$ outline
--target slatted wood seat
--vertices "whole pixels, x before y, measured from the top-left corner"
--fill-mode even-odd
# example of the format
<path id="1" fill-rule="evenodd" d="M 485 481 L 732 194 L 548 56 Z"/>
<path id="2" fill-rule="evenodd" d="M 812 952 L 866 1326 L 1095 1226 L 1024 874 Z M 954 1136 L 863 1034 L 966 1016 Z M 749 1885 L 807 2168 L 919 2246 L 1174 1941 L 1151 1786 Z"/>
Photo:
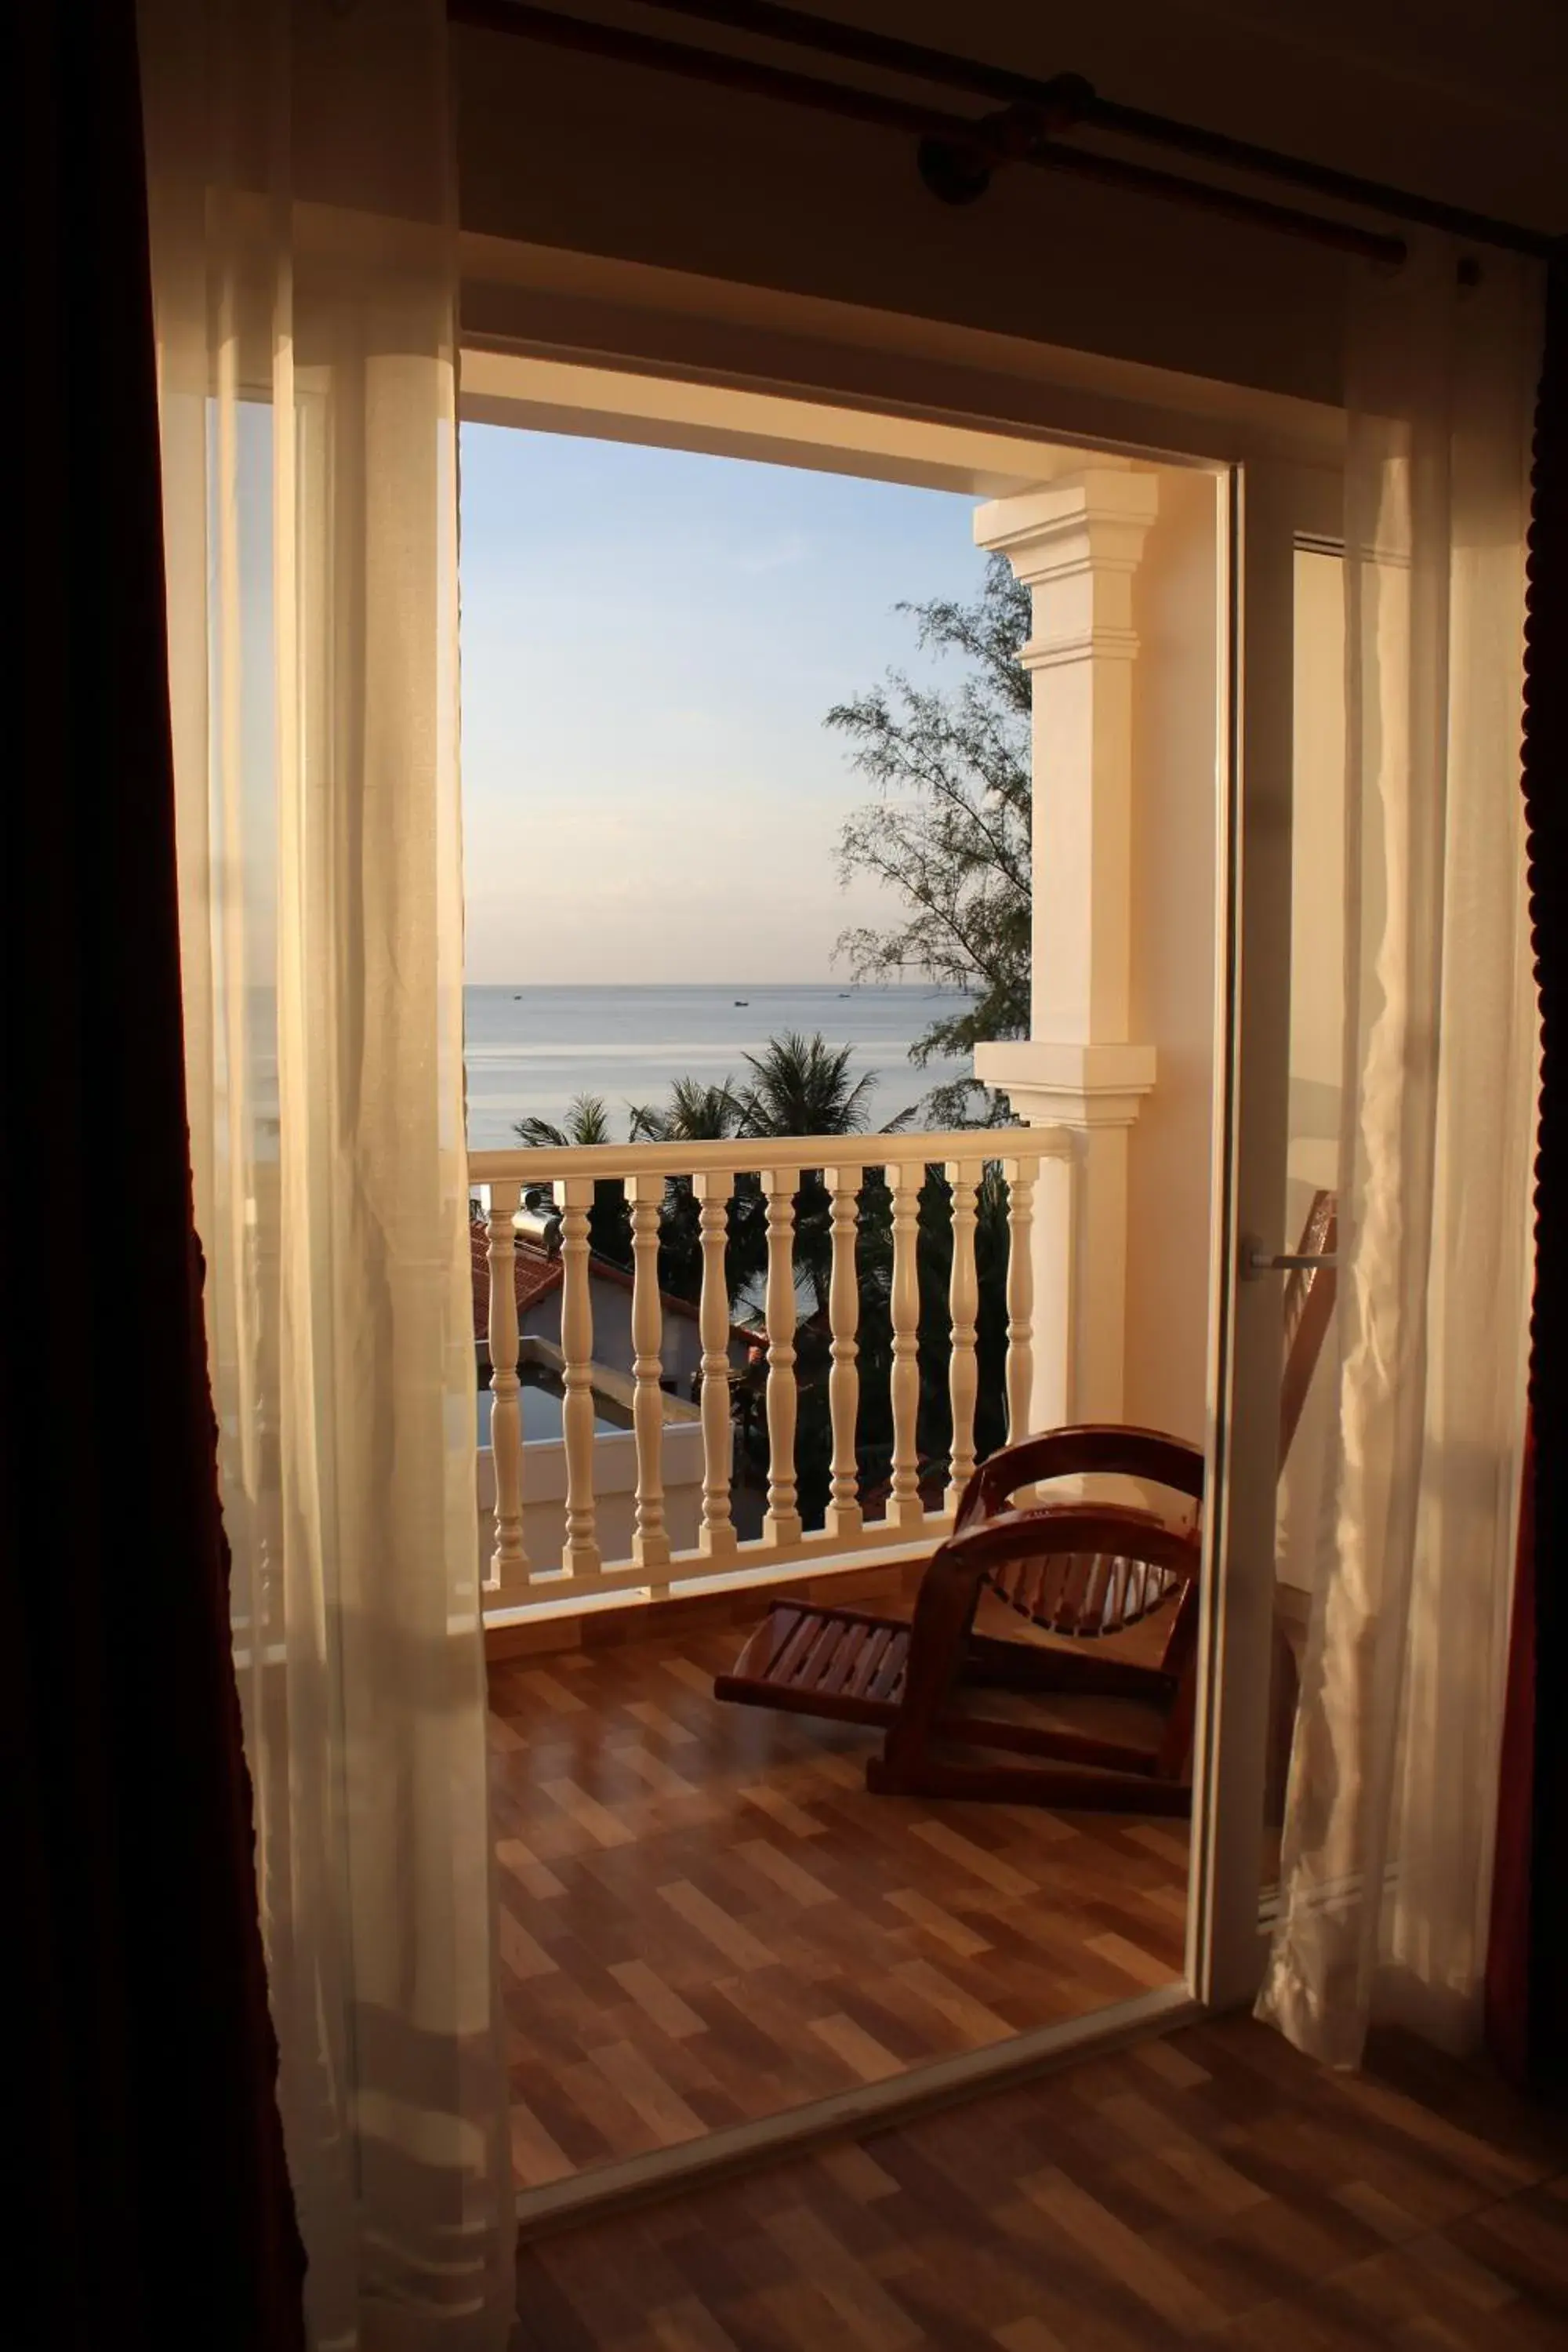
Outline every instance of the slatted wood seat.
<path id="1" fill-rule="evenodd" d="M 780 1600 L 715 1686 L 717 1697 L 882 1727 L 884 1751 L 867 1765 L 872 1790 L 1175 1812 L 1187 1810 L 1195 1700 L 1204 1460 L 1198 1450 L 1160 1431 L 1088 1423 L 1048 1433 L 1002 1450 L 979 1467 L 963 1493 L 952 1534 L 926 1566 L 910 1622 Z M 1281 1401 L 1281 1462 L 1289 1451 L 1333 1303 L 1332 1269 L 1311 1267 L 1295 1273 L 1285 1297 L 1286 1361 Z M 1159 1506 L 1038 1498 L 1055 1480 L 1129 1479 L 1168 1498 Z M 1157 1664 L 1117 1656 L 1099 1644 L 1163 1612 L 1171 1623 Z M 988 1591 L 1028 1622 L 1034 1640 L 1004 1640 L 974 1630 L 981 1592 Z M 1046 1709 L 1030 1721 L 974 1708 L 962 1695 L 984 1687 L 1026 1695 Z M 1302 1254 L 1333 1251 L 1334 1198 L 1317 1195 L 1301 1240 Z M 1073 1727 L 1059 1720 L 1059 1700 L 1094 1701 L 1101 1719 Z M 1144 1725 L 1105 1721 L 1105 1702 L 1142 1702 Z M 987 1749 L 1040 1762 L 989 1761 Z"/>
<path id="2" fill-rule="evenodd" d="M 821 1701 L 833 1700 L 832 1714 L 845 1720 L 885 1724 L 902 1701 L 910 1633 L 909 1624 L 852 1611 L 784 1603 L 773 1608 L 748 1641 L 731 1676 L 720 1678 L 725 1684 L 766 1685 L 776 1707 L 815 1714 L 826 1712 Z M 742 1695 L 721 1688 L 721 1696 Z"/>

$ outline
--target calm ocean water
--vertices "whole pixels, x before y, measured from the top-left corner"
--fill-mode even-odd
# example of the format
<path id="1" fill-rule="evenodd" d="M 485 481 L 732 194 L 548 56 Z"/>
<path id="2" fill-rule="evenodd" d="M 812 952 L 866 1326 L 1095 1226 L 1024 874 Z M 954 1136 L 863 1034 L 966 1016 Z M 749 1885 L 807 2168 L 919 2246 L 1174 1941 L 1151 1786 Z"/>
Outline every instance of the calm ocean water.
<path id="1" fill-rule="evenodd" d="M 963 1003 L 955 994 L 920 985 L 854 988 L 735 983 L 727 985 L 467 987 L 465 992 L 469 1143 L 476 1150 L 506 1148 L 513 1142 L 512 1122 L 529 1114 L 560 1124 L 571 1097 L 584 1092 L 604 1097 L 615 1133 L 625 1134 L 631 1105 L 661 1100 L 674 1078 L 688 1075 L 705 1084 L 746 1077 L 744 1057 L 784 1031 L 821 1032 L 832 1045 L 850 1045 L 853 1073 L 878 1078 L 868 1122 L 875 1127 L 918 1100 L 933 1085 L 967 1074 L 967 1064 L 933 1062 L 922 1072 L 908 1063 L 908 1045 L 933 1019 Z"/>

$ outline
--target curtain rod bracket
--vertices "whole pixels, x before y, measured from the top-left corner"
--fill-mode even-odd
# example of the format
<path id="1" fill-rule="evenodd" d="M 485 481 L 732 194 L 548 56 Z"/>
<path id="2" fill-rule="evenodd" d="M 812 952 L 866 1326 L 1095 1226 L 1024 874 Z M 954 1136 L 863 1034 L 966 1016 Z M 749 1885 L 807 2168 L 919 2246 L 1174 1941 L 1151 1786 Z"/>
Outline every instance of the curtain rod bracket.
<path id="1" fill-rule="evenodd" d="M 973 137 L 956 138 L 928 135 L 917 142 L 917 164 L 922 183 L 940 201 L 955 205 L 971 203 L 987 191 L 998 164 L 1031 161 L 1053 135 L 1071 130 L 1090 118 L 1098 100 L 1092 85 L 1082 76 L 1063 73 L 1043 87 L 1037 101 L 1016 103 L 975 121 Z"/>

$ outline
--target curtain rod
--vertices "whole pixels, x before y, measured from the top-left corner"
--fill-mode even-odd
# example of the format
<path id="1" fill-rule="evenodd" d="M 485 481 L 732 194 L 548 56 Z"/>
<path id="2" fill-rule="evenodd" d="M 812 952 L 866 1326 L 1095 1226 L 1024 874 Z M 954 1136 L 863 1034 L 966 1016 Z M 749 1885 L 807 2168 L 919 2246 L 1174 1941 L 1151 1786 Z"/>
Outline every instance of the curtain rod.
<path id="1" fill-rule="evenodd" d="M 1084 127 L 1170 147 L 1197 158 L 1259 175 L 1410 222 L 1538 258 L 1548 257 L 1562 240 L 1515 223 L 1423 197 L 1414 193 L 1101 97 L 1088 79 L 1068 72 L 1043 79 L 930 47 L 817 16 L 774 0 L 637 0 L 635 4 L 705 21 L 996 100 L 1005 106 L 1040 110 L 1050 131 Z"/>
<path id="2" fill-rule="evenodd" d="M 1061 143 L 1054 134 L 1084 119 L 1080 100 L 1089 86 L 1071 77 L 1029 85 L 1037 98 L 988 119 L 963 115 L 753 60 L 528 5 L 526 0 L 447 0 L 451 22 L 516 36 L 574 52 L 629 63 L 902 133 L 917 140 L 921 174 L 933 194 L 951 203 L 967 202 L 984 192 L 995 167 L 1010 162 L 1054 171 L 1137 194 L 1163 198 L 1396 268 L 1407 257 L 1404 240 L 1141 164 Z M 777 7 L 727 8 L 723 0 L 642 0 L 742 29 L 824 47 L 797 32 L 786 36 L 762 23 L 763 16 L 817 27 L 823 21 Z M 901 53 L 898 71 L 913 74 L 909 56 L 940 59 L 943 55 L 831 25 L 824 31 L 856 44 L 853 61 L 891 67 L 890 49 Z M 969 76 L 990 76 L 996 70 L 959 58 L 942 62 Z M 938 78 L 922 67 L 921 79 Z"/>

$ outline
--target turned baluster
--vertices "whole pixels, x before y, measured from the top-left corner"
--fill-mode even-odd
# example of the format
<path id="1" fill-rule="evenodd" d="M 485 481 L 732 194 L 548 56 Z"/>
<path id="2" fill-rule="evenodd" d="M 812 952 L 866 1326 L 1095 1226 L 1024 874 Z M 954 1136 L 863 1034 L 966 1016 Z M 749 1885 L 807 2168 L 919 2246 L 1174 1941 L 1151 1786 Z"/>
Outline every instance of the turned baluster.
<path id="1" fill-rule="evenodd" d="M 795 1196 L 800 1172 L 793 1168 L 763 1171 L 762 1181 L 766 1202 L 767 1271 L 765 1298 L 768 1372 L 766 1391 L 766 1418 L 769 1444 L 768 1502 L 763 1529 L 763 1542 L 775 1547 L 799 1542 L 803 1530 L 797 1502 L 795 1450 L 797 1411 L 795 1339 L 797 1319 L 793 1249 Z"/>
<path id="2" fill-rule="evenodd" d="M 529 1568 L 523 1534 L 521 1384 L 518 1369 L 520 1342 L 515 1281 L 515 1221 L 521 1189 L 517 1182 L 491 1183 L 487 1225 L 489 1285 L 487 1334 L 490 1370 L 490 1444 L 494 1482 L 494 1540 L 489 1580 L 501 1588 L 525 1582 Z"/>
<path id="3" fill-rule="evenodd" d="M 596 1538 L 594 1483 L 595 1407 L 592 1386 L 593 1319 L 589 1265 L 588 1213 L 595 1196 L 592 1178 L 572 1177 L 556 1182 L 555 1196 L 562 1212 L 561 1253 L 563 1266 L 561 1342 L 563 1362 L 563 1439 L 566 1471 L 565 1532 L 562 1568 L 570 1576 L 595 1577 L 603 1563 Z"/>
<path id="4" fill-rule="evenodd" d="M 925 1176 L 922 1165 L 906 1163 L 888 1166 L 886 1176 L 892 1198 L 893 1254 L 891 1296 L 892 1357 L 890 1388 L 893 1424 L 892 1475 L 886 1517 L 889 1523 L 900 1527 L 919 1526 L 925 1516 L 919 1488 L 917 1431 L 919 1406 L 918 1328 L 920 1307 L 917 1256 L 919 1193 Z"/>
<path id="5" fill-rule="evenodd" d="M 858 1535 L 863 1526 L 856 1440 L 858 1407 L 858 1290 L 857 1266 L 858 1193 L 864 1171 L 858 1164 L 825 1169 L 824 1182 L 829 1192 L 832 1252 L 828 1305 L 831 1342 L 829 1400 L 832 1437 L 831 1489 L 825 1524 L 828 1534 L 844 1537 Z"/>
<path id="6" fill-rule="evenodd" d="M 952 1436 L 947 1507 L 955 1513 L 964 1487 L 975 1468 L 974 1423 L 978 1387 L 976 1340 L 978 1286 L 975 1259 L 976 1192 L 984 1171 L 981 1162 L 949 1162 L 946 1172 L 952 1190 L 952 1230 L 950 1391 Z"/>
<path id="7" fill-rule="evenodd" d="M 666 1524 L 662 1466 L 664 1416 L 662 1344 L 662 1307 L 658 1283 L 659 1213 L 666 1183 L 661 1176 L 639 1175 L 625 1180 L 624 1189 L 630 1209 L 634 1276 L 632 1326 L 634 1397 L 633 1420 L 637 1463 L 633 1559 L 638 1566 L 663 1567 L 670 1560 L 670 1544 Z"/>
<path id="8" fill-rule="evenodd" d="M 1034 1377 L 1033 1336 L 1034 1275 L 1032 1247 L 1034 1187 L 1039 1165 L 1035 1156 L 1005 1159 L 1003 1168 L 1009 1191 L 1006 1293 L 1007 1324 L 1006 1386 L 1008 1443 L 1016 1443 L 1029 1434 Z"/>
<path id="9" fill-rule="evenodd" d="M 734 1180 L 730 1172 L 704 1171 L 692 1177 L 692 1193 L 699 1203 L 701 1263 L 700 1320 L 701 1388 L 700 1400 L 704 1465 L 700 1551 L 713 1559 L 733 1559 L 738 1542 L 731 1511 L 733 1447 L 730 1381 L 730 1305 L 726 1277 L 727 1209 Z"/>

